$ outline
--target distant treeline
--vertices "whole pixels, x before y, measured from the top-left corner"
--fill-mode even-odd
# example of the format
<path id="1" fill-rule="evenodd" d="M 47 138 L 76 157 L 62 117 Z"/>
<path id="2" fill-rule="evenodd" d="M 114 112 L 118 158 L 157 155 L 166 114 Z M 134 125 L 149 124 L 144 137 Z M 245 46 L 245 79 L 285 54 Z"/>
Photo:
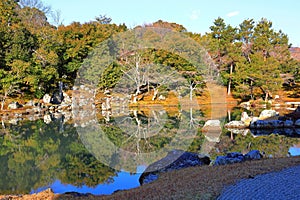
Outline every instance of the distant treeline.
<path id="1" fill-rule="evenodd" d="M 0 97 L 3 103 L 10 96 L 26 98 L 41 98 L 44 94 L 53 92 L 57 88 L 57 84 L 60 80 L 71 88 L 74 82 L 78 70 L 89 53 L 99 44 L 114 34 L 127 31 L 128 27 L 124 24 L 117 25 L 111 23 L 111 19 L 105 16 L 100 16 L 86 23 L 74 22 L 67 26 L 60 24 L 59 12 L 52 12 L 50 8 L 42 4 L 39 0 L 31 1 L 23 0 L 19 1 L 11 0 L 0 0 Z M 207 50 L 219 71 L 220 81 L 228 87 L 228 94 L 232 91 L 234 95 L 244 98 L 268 97 L 282 86 L 281 74 L 289 74 L 295 81 L 299 81 L 299 63 L 290 57 L 288 36 L 281 31 L 275 31 L 272 27 L 272 22 L 265 19 L 256 22 L 252 19 L 244 20 L 237 28 L 226 24 L 222 18 L 218 18 L 214 22 L 209 32 L 204 35 L 188 32 L 182 25 L 166 22 L 160 20 L 148 26 L 168 28 L 187 35 L 192 38 Z M 153 53 L 145 52 L 144 56 L 150 55 L 159 62 L 173 66 L 182 66 L 184 61 L 169 53 L 157 51 L 153 57 Z M 102 76 L 99 87 L 103 89 L 113 87 L 117 79 L 113 78 L 123 71 L 118 68 L 120 63 L 114 63 L 111 70 L 111 74 L 107 74 L 107 78 Z M 196 70 L 189 66 L 179 70 L 182 72 Z M 195 74 L 190 78 L 197 82 L 201 80 Z M 51 13 L 52 24 L 47 19 Z M 160 56 L 165 59 L 158 59 Z"/>

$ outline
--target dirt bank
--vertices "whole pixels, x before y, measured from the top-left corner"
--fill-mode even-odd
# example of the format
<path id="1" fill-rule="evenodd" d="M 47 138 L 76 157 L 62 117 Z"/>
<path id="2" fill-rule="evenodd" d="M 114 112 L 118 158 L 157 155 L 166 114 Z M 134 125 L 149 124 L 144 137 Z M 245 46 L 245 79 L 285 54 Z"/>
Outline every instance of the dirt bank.
<path id="1" fill-rule="evenodd" d="M 16 196 L 0 196 L 0 199 L 27 200 L 56 199 L 214 199 L 220 194 L 224 187 L 233 184 L 239 180 L 244 179 L 252 178 L 257 175 L 280 170 L 293 166 L 297 166 L 300 165 L 300 157 L 290 157 L 288 158 L 282 158 L 264 159 L 256 161 L 252 161 L 224 166 L 206 166 L 183 169 L 178 171 L 174 171 L 163 175 L 156 181 L 130 190 L 120 191 L 108 196 L 103 196 L 83 195 L 75 193 L 58 195 L 60 194 L 54 194 L 50 189 L 37 194 Z"/>

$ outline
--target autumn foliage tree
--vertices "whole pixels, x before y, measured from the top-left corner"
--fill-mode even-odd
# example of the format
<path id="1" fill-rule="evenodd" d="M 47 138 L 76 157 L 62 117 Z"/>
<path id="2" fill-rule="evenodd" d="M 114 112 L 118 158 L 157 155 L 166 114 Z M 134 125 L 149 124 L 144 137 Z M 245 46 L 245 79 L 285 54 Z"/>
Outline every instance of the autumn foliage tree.
<path id="1" fill-rule="evenodd" d="M 71 88 L 85 59 L 103 42 L 112 36 L 128 30 L 125 24 L 116 25 L 112 23 L 112 19 L 104 15 L 100 15 L 93 20 L 85 23 L 74 22 L 69 25 L 60 24 L 59 19 L 55 20 L 57 26 L 51 24 L 48 20 L 53 12 L 49 6 L 45 5 L 39 0 L 0 0 L 0 98 L 3 109 L 7 97 L 41 98 L 45 93 L 55 92 L 59 80 Z M 223 18 L 217 18 L 211 27 L 209 32 L 204 35 L 188 32 L 186 28 L 180 24 L 167 22 L 162 20 L 141 26 L 148 28 L 161 28 L 168 29 L 186 36 L 186 38 L 175 37 L 163 45 L 172 45 L 176 43 L 174 50 L 181 49 L 189 49 L 191 53 L 200 50 L 189 45 L 190 39 L 197 42 L 207 50 L 215 65 L 209 68 L 211 74 L 218 72 L 219 79 L 228 89 L 228 94 L 232 93 L 236 96 L 245 99 L 253 99 L 262 97 L 266 100 L 282 86 L 281 74 L 290 74 L 295 77 L 296 82 L 299 78 L 299 63 L 291 58 L 289 50 L 290 46 L 287 35 L 280 30 L 276 31 L 272 26 L 272 22 L 265 19 L 256 22 L 252 19 L 246 19 L 237 27 L 226 24 Z M 199 91 L 205 85 L 201 77 L 205 68 L 194 65 L 181 57 L 187 52 L 183 51 L 176 54 L 162 50 L 159 36 L 154 34 L 150 31 L 146 37 L 160 48 L 153 48 L 142 52 L 144 57 L 140 64 L 148 65 L 149 61 L 155 64 L 169 66 L 181 74 L 189 81 L 191 90 Z M 122 75 L 125 66 L 121 66 L 120 63 L 116 62 L 111 64 L 99 78 L 99 86 L 101 90 L 114 87 Z"/>
<path id="2" fill-rule="evenodd" d="M 230 94 L 232 86 L 234 95 L 247 99 L 248 98 L 254 99 L 263 96 L 266 101 L 275 92 L 282 87 L 282 80 L 279 73 L 292 68 L 293 64 L 289 51 L 288 36 L 281 31 L 276 32 L 272 27 L 272 22 L 262 18 L 259 22 L 255 23 L 253 19 L 244 20 L 236 29 L 226 24 L 222 18 L 215 19 L 214 25 L 210 27 L 211 31 L 209 34 L 211 38 L 208 48 L 218 67 L 223 78 L 223 82 L 228 88 L 228 94 Z"/>

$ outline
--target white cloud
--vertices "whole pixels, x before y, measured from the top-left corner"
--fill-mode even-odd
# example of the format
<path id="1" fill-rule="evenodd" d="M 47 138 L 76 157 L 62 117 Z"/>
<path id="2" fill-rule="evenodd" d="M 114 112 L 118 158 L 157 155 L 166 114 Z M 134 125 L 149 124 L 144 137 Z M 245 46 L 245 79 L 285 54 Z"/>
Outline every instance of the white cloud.
<path id="1" fill-rule="evenodd" d="M 233 17 L 239 15 L 240 12 L 238 11 L 234 11 L 227 14 L 228 17 Z"/>
<path id="2" fill-rule="evenodd" d="M 200 10 L 193 10 L 190 15 L 190 19 L 193 20 L 198 20 L 200 16 Z"/>

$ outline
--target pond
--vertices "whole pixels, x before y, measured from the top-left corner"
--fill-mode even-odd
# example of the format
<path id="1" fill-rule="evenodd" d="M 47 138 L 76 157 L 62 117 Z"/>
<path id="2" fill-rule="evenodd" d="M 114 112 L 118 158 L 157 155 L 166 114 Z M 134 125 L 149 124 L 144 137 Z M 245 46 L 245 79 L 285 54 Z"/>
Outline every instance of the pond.
<path id="1" fill-rule="evenodd" d="M 213 116 L 210 109 L 205 107 L 196 107 L 184 108 L 169 105 L 168 109 L 157 106 L 144 107 L 140 109 L 130 109 L 122 113 L 96 113 L 94 117 L 77 120 L 61 115 L 50 114 L 46 124 L 43 118 L 33 121 L 25 120 L 12 123 L 2 120 L 0 131 L 0 194 L 14 194 L 35 193 L 50 188 L 56 193 L 75 192 L 97 194 L 110 194 L 117 190 L 129 189 L 140 186 L 138 179 L 148 165 L 164 157 L 171 149 L 181 149 L 209 155 L 213 159 L 218 155 L 235 151 L 246 153 L 252 149 L 258 149 L 270 157 L 279 157 L 293 155 L 300 155 L 300 141 L 297 135 L 272 134 L 256 135 L 249 132 L 245 134 L 236 134 L 224 129 L 218 134 L 209 134 L 203 133 L 201 128 L 207 120 L 217 116 L 223 126 L 228 119 L 228 108 L 224 105 L 219 106 L 224 112 Z M 241 109 L 230 109 L 230 118 L 235 119 L 241 114 Z"/>

